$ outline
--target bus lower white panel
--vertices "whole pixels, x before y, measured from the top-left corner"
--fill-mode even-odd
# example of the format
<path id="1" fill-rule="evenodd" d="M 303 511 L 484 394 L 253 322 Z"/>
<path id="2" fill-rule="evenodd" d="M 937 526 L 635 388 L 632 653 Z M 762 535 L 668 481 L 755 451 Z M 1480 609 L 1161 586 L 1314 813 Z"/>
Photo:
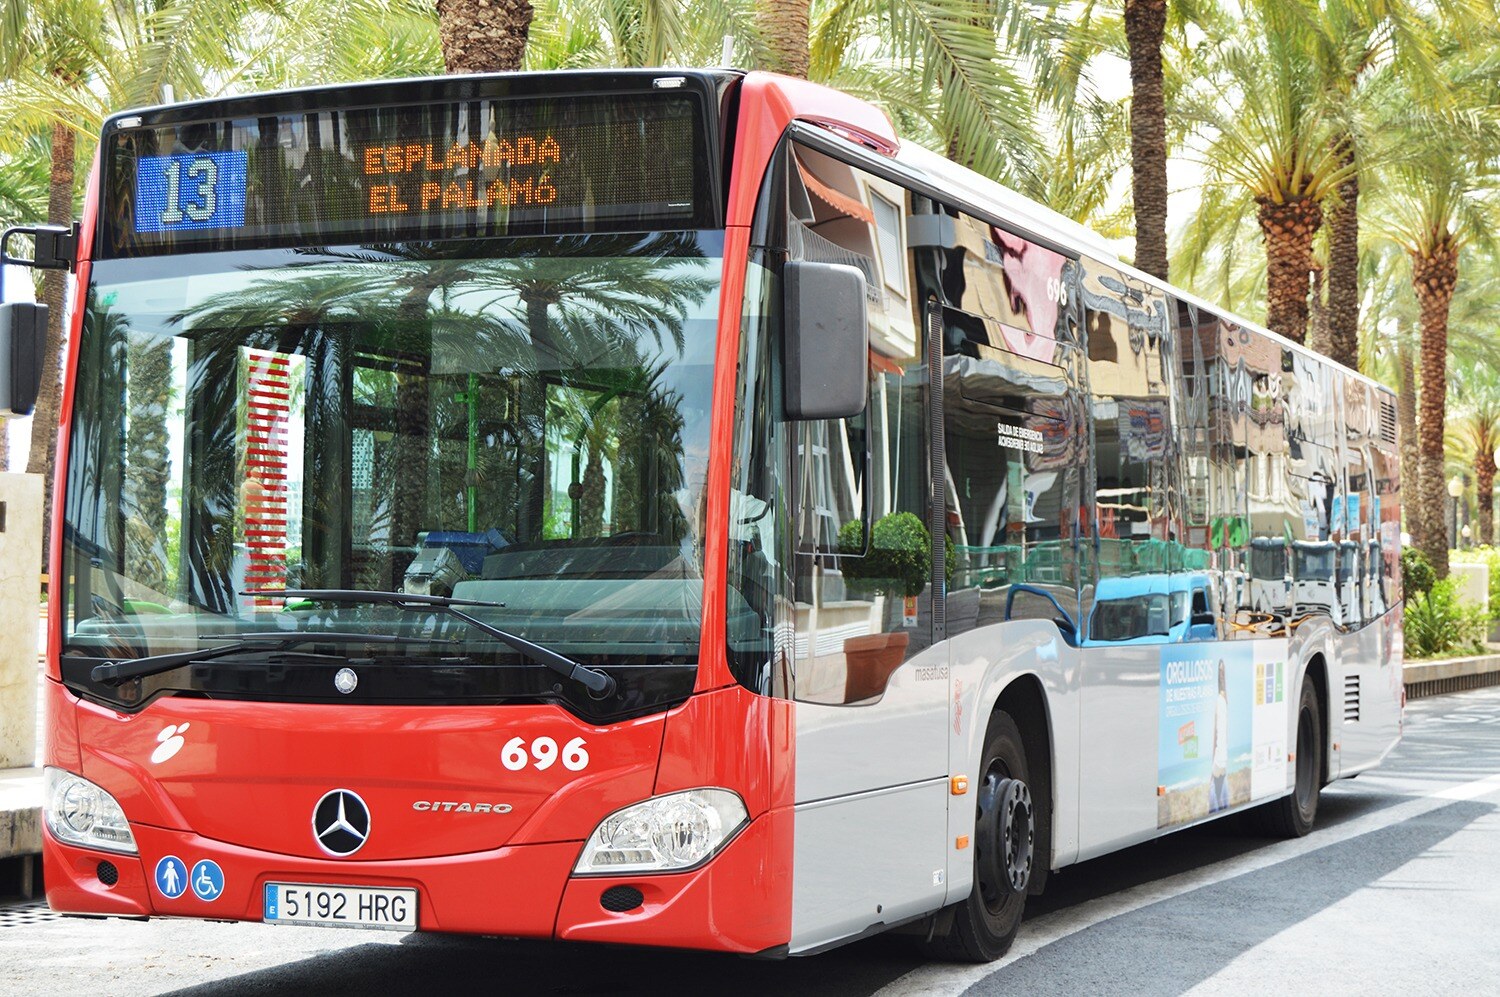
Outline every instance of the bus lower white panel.
<path id="1" fill-rule="evenodd" d="M 1155 835 L 1158 825 L 1157 779 L 1158 761 L 1158 730 L 1152 719 L 1157 717 L 1161 670 L 1161 645 L 1114 645 L 1082 649 L 1081 768 L 1079 786 L 1080 814 L 1080 861 Z"/>
<path id="2" fill-rule="evenodd" d="M 944 903 L 948 796 L 946 779 L 797 806 L 795 814 L 795 846 L 793 892 L 792 952 L 802 951 L 860 934 L 872 926 L 893 923 L 937 909 Z"/>
<path id="3" fill-rule="evenodd" d="M 1357 772 L 1376 764 L 1390 749 L 1399 736 L 1399 717 L 1402 688 L 1401 662 L 1391 654 L 1391 645 L 1397 642 L 1394 630 L 1400 610 L 1396 610 L 1383 619 L 1367 625 L 1357 632 L 1334 638 L 1336 665 L 1330 666 L 1330 698 L 1331 743 L 1339 744 L 1339 750 L 1330 753 L 1329 777 Z"/>

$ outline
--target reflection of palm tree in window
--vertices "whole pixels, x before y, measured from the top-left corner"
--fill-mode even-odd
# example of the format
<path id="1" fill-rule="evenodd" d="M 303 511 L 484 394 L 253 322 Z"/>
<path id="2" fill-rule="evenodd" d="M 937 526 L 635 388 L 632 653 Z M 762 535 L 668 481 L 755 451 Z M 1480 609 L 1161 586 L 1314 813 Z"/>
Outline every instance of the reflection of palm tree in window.
<path id="1" fill-rule="evenodd" d="M 315 264 L 255 274 L 244 286 L 173 317 L 196 338 L 223 333 L 223 344 L 306 354 L 309 439 L 318 418 L 348 420 L 345 372 L 365 369 L 374 357 L 387 378 L 378 401 L 395 425 L 391 459 L 376 462 L 388 500 L 372 510 L 371 532 L 409 545 L 417 530 L 464 528 L 465 517 L 451 515 L 468 488 L 485 488 L 489 503 L 524 511 L 516 525 L 519 539 L 540 538 L 547 473 L 543 432 L 547 382 L 621 394 L 616 431 L 585 426 L 586 465 L 580 483 L 592 497 L 579 508 L 593 536 L 604 530 L 603 469 L 608 462 L 623 482 L 609 515 L 616 523 L 642 522 L 645 509 L 672 510 L 683 483 L 680 396 L 655 381 L 684 352 L 686 319 L 713 289 L 714 276 L 690 261 L 703 258 L 693 235 L 599 236 L 463 244 L 463 251 L 482 258 L 450 259 L 454 244 L 423 244 L 319 254 Z M 505 431 L 490 434 L 466 467 L 454 467 L 452 450 L 437 442 L 456 429 L 453 420 L 474 420 L 453 398 L 477 389 L 482 416 L 505 410 Z M 304 532 L 341 536 L 347 511 L 319 507 L 318 491 L 310 488 Z M 331 481 L 344 456 L 308 446 L 305 479 Z M 633 462 L 653 466 L 650 494 L 635 491 Z M 627 438 L 634 432 L 656 453 L 649 461 L 638 457 Z M 466 484 L 456 492 L 442 484 L 461 471 Z M 456 391 L 438 379 L 466 375 Z M 487 249 L 511 254 L 504 258 L 482 259 Z M 349 496 L 327 494 L 333 504 Z"/>

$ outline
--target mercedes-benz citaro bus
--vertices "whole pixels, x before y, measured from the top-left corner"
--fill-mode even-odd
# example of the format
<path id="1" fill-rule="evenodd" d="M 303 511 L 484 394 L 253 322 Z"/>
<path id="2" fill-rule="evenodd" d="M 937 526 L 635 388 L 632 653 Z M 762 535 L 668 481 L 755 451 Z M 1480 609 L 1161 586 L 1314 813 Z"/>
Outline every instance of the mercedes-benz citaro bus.
<path id="1" fill-rule="evenodd" d="M 1321 786 L 1376 765 L 1398 740 L 1402 699 L 1397 450 L 1393 396 L 1370 381 L 1124 265 L 1088 230 L 897 136 L 880 110 L 831 89 L 762 73 L 670 70 L 471 76 L 289 91 L 128 111 L 106 121 L 77 241 L 52 540 L 46 699 L 45 876 L 51 907 L 78 914 L 340 925 L 800 955 L 894 928 L 946 959 L 996 959 L 1053 870 L 1216 817 L 1248 810 L 1273 834 L 1302 835 L 1314 825 Z M 1284 565 L 1312 548 L 1341 550 L 1369 598 L 1254 569 L 1271 545 Z M 35 330 L 36 306 L 13 304 L 5 328 Z"/>

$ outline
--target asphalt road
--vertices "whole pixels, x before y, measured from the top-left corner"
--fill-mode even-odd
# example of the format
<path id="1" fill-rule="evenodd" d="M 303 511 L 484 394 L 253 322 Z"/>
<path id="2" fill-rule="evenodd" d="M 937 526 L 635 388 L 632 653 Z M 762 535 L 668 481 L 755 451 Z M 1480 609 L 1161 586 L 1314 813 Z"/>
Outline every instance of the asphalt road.
<path id="1" fill-rule="evenodd" d="M 708 955 L 416 935 L 401 937 L 327 929 L 168 921 L 136 922 L 63 919 L 17 909 L 1 910 L 0 993 L 233 995 L 304 993 L 498 992 L 576 995 L 603 993 L 830 994 L 1173 994 L 1407 994 L 1500 992 L 1500 688 L 1417 701 L 1407 711 L 1406 740 L 1380 769 L 1325 791 L 1317 830 L 1305 839 L 1280 843 L 1242 836 L 1232 827 L 1206 826 L 1064 870 L 1032 906 L 1011 955 L 984 967 L 925 966 L 899 938 L 877 938 L 813 958 L 774 963 Z"/>

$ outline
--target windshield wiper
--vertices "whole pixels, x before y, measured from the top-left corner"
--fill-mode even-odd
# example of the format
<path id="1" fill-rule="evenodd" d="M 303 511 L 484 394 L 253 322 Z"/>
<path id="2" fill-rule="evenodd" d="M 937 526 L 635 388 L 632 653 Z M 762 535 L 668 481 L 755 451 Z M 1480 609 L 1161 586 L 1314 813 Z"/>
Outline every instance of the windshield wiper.
<path id="1" fill-rule="evenodd" d="M 340 632 L 302 633 L 273 632 L 241 634 L 239 640 L 198 650 L 107 661 L 93 668 L 90 673 L 93 681 L 116 685 L 132 679 L 166 672 L 185 665 L 251 650 L 283 651 L 300 644 L 323 642 L 332 643 L 353 643 L 414 644 L 455 643 L 450 640 L 378 634 Z M 268 642 L 275 646 L 267 648 L 260 646 Z"/>
<path id="2" fill-rule="evenodd" d="M 376 590 L 320 589 L 258 589 L 241 592 L 246 596 L 297 598 L 313 601 L 363 603 L 392 606 L 408 611 L 434 610 L 463 621 L 478 630 L 503 642 L 522 655 L 540 663 L 557 673 L 586 687 L 594 699 L 602 699 L 612 695 L 617 687 L 614 678 L 606 673 L 588 667 L 565 656 L 470 615 L 458 607 L 505 608 L 503 603 Z"/>

